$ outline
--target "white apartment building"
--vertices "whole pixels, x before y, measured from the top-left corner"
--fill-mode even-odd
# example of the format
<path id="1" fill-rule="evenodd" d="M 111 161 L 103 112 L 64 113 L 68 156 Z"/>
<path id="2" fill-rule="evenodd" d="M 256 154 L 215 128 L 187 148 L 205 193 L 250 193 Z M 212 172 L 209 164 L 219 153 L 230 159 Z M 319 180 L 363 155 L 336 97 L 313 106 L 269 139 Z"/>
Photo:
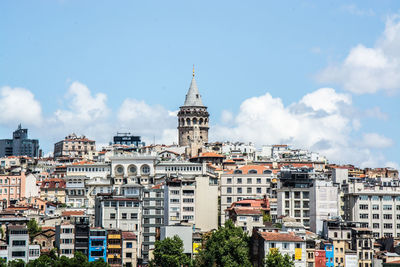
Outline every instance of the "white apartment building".
<path id="1" fill-rule="evenodd" d="M 260 231 L 253 234 L 252 240 L 254 240 L 252 248 L 253 262 L 252 261 L 253 266 L 264 266 L 263 260 L 265 256 L 269 253 L 271 249 L 278 249 L 280 253 L 289 255 L 292 260 L 294 261 L 295 267 L 306 267 L 306 241 L 292 233 L 276 232 L 262 232 L 262 228 Z"/>
<path id="2" fill-rule="evenodd" d="M 358 181 L 350 181 L 347 185 L 343 187 L 344 191 L 344 201 L 345 205 L 344 210 L 344 219 L 350 221 L 356 221 L 361 223 L 361 227 L 372 229 L 374 238 L 389 237 L 400 237 L 400 188 L 398 182 L 399 181 L 385 182 L 385 186 L 382 182 L 375 181 L 370 183 Z"/>
<path id="3" fill-rule="evenodd" d="M 75 227 L 73 224 L 69 223 L 61 223 L 60 225 L 56 225 L 56 230 L 55 241 L 57 249 L 60 256 L 65 256 L 71 259 L 74 255 L 75 249 Z"/>
<path id="4" fill-rule="evenodd" d="M 226 172 L 221 175 L 220 183 L 221 205 L 221 222 L 223 225 L 226 219 L 227 219 L 224 211 L 231 206 L 232 203 L 243 199 L 252 198 L 263 198 L 265 195 L 268 198 L 276 198 L 277 190 L 276 192 L 277 181 L 276 177 L 271 170 L 264 166 L 260 165 L 246 165 L 237 169 Z"/>
<path id="5" fill-rule="evenodd" d="M 85 176 L 89 178 L 87 179 L 97 178 L 101 178 L 105 179 L 106 178 L 110 175 L 111 171 L 110 165 L 109 164 L 81 161 L 83 162 L 72 163 L 71 165 L 67 165 L 66 172 L 66 176 Z"/>
<path id="6" fill-rule="evenodd" d="M 89 203 L 89 201 L 87 195 L 87 190 L 85 185 L 85 181 L 89 178 L 85 176 L 68 176 L 64 179 L 66 180 L 66 185 L 65 189 L 66 195 L 66 203 L 68 207 L 80 208 L 83 207 L 88 207 Z"/>

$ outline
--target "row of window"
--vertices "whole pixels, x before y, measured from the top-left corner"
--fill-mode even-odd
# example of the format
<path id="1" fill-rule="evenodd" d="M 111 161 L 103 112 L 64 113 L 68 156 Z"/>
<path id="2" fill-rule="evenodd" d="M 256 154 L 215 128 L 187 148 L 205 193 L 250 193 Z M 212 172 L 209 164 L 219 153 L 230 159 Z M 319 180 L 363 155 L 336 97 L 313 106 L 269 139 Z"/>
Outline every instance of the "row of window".
<path id="1" fill-rule="evenodd" d="M 20 178 L 11 178 L 13 179 L 9 178 L 5 178 L 7 179 L 4 179 L 4 184 L 8 184 L 10 179 L 11 183 L 12 184 L 20 184 L 21 180 Z M 3 184 L 3 179 L 0 179 L 0 184 Z"/>
<path id="2" fill-rule="evenodd" d="M 359 207 L 360 210 L 367 210 L 369 209 L 369 205 L 367 204 L 360 204 Z M 393 205 L 382 205 L 383 210 L 392 210 Z M 372 207 L 373 210 L 378 210 L 380 209 L 380 205 L 378 204 L 373 204 Z M 396 205 L 396 210 L 400 211 L 400 205 Z"/>
<path id="3" fill-rule="evenodd" d="M 395 200 L 396 201 L 400 201 L 400 196 L 395 197 L 391 196 L 375 196 L 361 195 L 360 197 L 359 195 L 359 200 L 369 200 L 369 198 L 373 201 L 378 201 L 382 199 L 384 201 L 391 201 Z"/>
<path id="4" fill-rule="evenodd" d="M 309 199 L 309 192 L 291 192 L 285 192 L 285 198 L 288 199 L 292 198 L 299 199 L 301 198 L 301 193 L 302 193 L 302 198 L 305 199 Z M 292 193 L 292 197 L 291 194 L 291 193 Z"/>
<path id="5" fill-rule="evenodd" d="M 392 214 L 383 214 L 383 219 L 388 220 L 392 220 L 393 217 Z M 362 213 L 359 215 L 360 219 L 367 219 L 369 218 L 369 214 Z M 380 215 L 378 214 L 372 214 L 372 219 L 379 219 L 380 217 Z M 396 215 L 396 219 L 399 220 L 400 220 L 400 215 Z"/>
<path id="6" fill-rule="evenodd" d="M 244 179 L 242 178 L 236 178 L 236 184 L 242 184 Z M 249 184 L 253 184 L 253 180 L 254 178 L 246 178 L 246 183 Z M 262 178 L 255 178 L 255 182 L 257 184 L 261 184 L 262 182 Z M 227 178 L 227 184 L 232 184 L 232 178 Z M 265 181 L 266 183 L 270 183 L 271 182 L 271 178 L 266 178 Z"/>
<path id="7" fill-rule="evenodd" d="M 165 171 L 201 171 L 202 169 L 202 167 L 200 166 L 172 166 L 170 167 L 165 167 Z"/>
<path id="8" fill-rule="evenodd" d="M 109 172 L 109 169 L 107 168 L 101 167 L 103 168 L 97 167 L 68 167 L 67 170 L 69 172 L 105 172 L 105 171 Z"/>
<path id="9" fill-rule="evenodd" d="M 123 207 L 139 207 L 140 202 L 126 201 L 104 201 L 104 207 L 118 207 L 116 206 Z"/>
<path id="10" fill-rule="evenodd" d="M 17 186 L 16 191 L 14 191 L 14 189 L 12 186 L 9 190 L 10 195 L 11 194 L 15 194 L 13 193 L 16 192 L 18 195 L 20 192 L 20 188 L 18 187 Z M 1 187 L 0 190 L 0 194 L 6 194 L 8 193 L 7 188 L 2 189 Z"/>

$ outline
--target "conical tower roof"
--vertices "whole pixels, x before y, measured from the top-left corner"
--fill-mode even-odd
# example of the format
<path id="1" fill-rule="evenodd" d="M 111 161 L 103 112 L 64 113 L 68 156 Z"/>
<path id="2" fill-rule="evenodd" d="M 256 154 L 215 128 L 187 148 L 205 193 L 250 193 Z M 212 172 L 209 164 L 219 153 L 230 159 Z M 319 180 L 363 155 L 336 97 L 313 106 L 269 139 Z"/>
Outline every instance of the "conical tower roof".
<path id="1" fill-rule="evenodd" d="M 203 106 L 202 100 L 195 80 L 194 69 L 193 71 L 193 77 L 191 82 L 190 87 L 187 94 L 186 93 L 186 98 L 183 106 Z"/>

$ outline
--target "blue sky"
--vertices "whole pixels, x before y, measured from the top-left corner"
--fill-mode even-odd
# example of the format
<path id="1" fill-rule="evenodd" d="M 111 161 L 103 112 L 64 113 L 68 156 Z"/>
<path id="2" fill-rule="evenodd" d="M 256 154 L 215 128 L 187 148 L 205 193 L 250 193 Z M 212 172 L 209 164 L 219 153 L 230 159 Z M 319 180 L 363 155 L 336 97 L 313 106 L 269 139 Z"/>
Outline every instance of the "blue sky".
<path id="1" fill-rule="evenodd" d="M 335 162 L 350 161 L 355 164 L 366 166 L 395 166 L 400 163 L 399 148 L 400 112 L 396 107 L 399 102 L 398 66 L 394 60 L 400 57 L 395 48 L 400 46 L 399 1 L 242 1 L 0 1 L 0 101 L 3 117 L 0 121 L 0 135 L 7 138 L 20 121 L 29 128 L 31 137 L 39 138 L 45 152 L 51 151 L 53 143 L 73 131 L 96 139 L 98 143 L 106 144 L 117 130 L 127 130 L 140 134 L 149 142 L 155 138 L 157 142 L 171 143 L 176 138 L 174 113 L 182 103 L 190 82 L 192 65 L 196 65 L 196 77 L 203 100 L 211 114 L 210 138 L 252 141 L 257 145 L 286 142 L 318 151 Z M 320 87 L 333 89 L 319 91 Z M 249 114 L 259 114 L 248 119 Z"/>

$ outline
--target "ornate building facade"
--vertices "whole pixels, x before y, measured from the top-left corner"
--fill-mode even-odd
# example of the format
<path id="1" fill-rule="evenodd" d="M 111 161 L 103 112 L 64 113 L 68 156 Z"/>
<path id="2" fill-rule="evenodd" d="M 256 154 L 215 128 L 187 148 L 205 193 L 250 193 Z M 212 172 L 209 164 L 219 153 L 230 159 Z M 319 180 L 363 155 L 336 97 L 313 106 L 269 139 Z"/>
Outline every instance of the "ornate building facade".
<path id="1" fill-rule="evenodd" d="M 209 117 L 209 114 L 207 110 L 207 107 L 203 105 L 201 97 L 195 79 L 194 69 L 191 83 L 183 106 L 180 107 L 180 111 L 178 113 L 178 124 L 179 146 L 187 146 L 189 151 L 187 152 L 192 156 L 197 156 L 200 150 L 205 143 L 208 143 Z"/>

